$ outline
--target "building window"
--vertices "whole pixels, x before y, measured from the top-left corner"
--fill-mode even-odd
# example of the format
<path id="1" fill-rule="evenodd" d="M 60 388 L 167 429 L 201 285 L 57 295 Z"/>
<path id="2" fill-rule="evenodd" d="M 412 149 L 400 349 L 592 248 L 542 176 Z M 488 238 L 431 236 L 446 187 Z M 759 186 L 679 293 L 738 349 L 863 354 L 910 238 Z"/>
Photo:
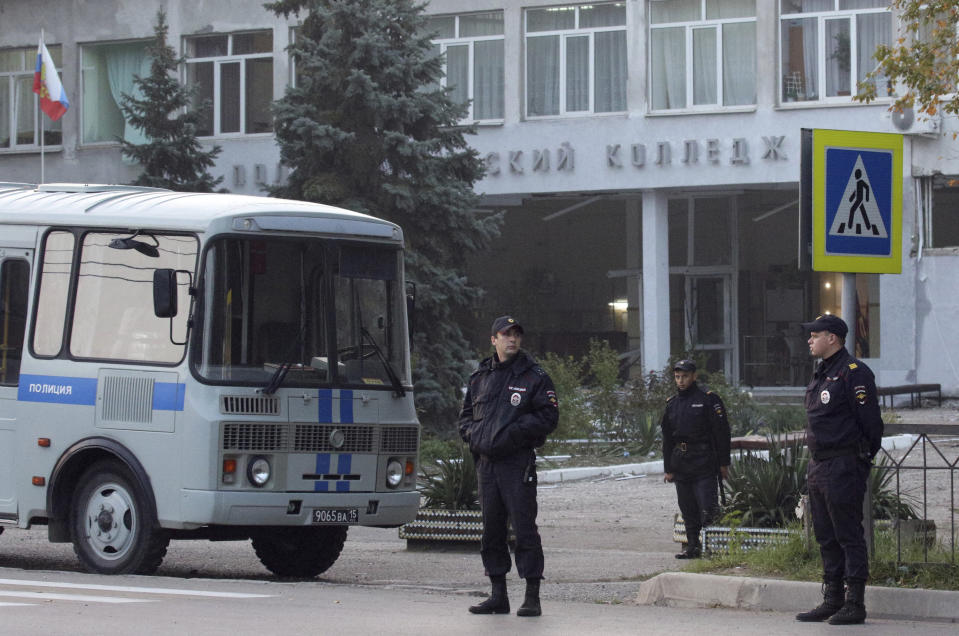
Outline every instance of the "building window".
<path id="1" fill-rule="evenodd" d="M 931 198 L 924 196 L 925 222 L 925 237 L 926 246 L 935 248 L 942 247 L 959 247 L 959 215 L 956 211 L 959 207 L 959 179 L 955 175 L 918 179 L 917 186 L 923 195 L 927 194 L 931 185 L 932 190 Z"/>
<path id="2" fill-rule="evenodd" d="M 571 114 L 625 111 L 626 107 L 626 15 L 625 2 L 529 9 L 525 11 L 526 50 L 526 114 L 530 117 Z"/>
<path id="3" fill-rule="evenodd" d="M 818 101 L 847 101 L 856 94 L 857 82 L 864 81 L 867 73 L 875 69 L 878 64 L 872 56 L 879 44 L 892 45 L 892 18 L 888 0 L 781 0 L 781 99 L 785 102 Z"/>
<path id="4" fill-rule="evenodd" d="M 83 143 L 114 142 L 120 139 L 133 143 L 144 143 L 146 138 L 143 132 L 126 122 L 120 107 L 124 94 L 137 98 L 141 97 L 141 91 L 134 83 L 134 76 L 149 77 L 151 60 L 147 54 L 145 42 L 128 43 L 96 44 L 86 45 L 81 48 L 82 66 L 81 133 Z"/>
<path id="5" fill-rule="evenodd" d="M 502 10 L 468 15 L 431 17 L 426 29 L 434 34 L 434 45 L 438 53 L 445 55 L 441 84 L 452 88 L 451 97 L 455 103 L 469 103 L 468 120 L 501 120 L 504 116 L 504 27 Z"/>
<path id="6" fill-rule="evenodd" d="M 652 109 L 659 110 L 756 104 L 756 33 L 755 0 L 667 0 L 650 3 L 650 75 Z"/>
<path id="7" fill-rule="evenodd" d="M 240 134 L 270 133 L 273 129 L 270 105 L 273 100 L 273 32 L 266 30 L 256 32 L 186 37 L 186 81 L 188 86 L 196 87 L 193 106 L 202 114 L 197 133 L 201 136 Z"/>
<path id="8" fill-rule="evenodd" d="M 38 148 L 41 143 L 40 135 L 42 130 L 44 146 L 59 146 L 62 142 L 62 119 L 54 121 L 45 116 L 41 121 L 38 115 L 40 111 L 37 97 L 33 92 L 33 80 L 37 57 L 37 47 L 32 48 L 0 49 L 0 150 L 17 150 Z M 47 46 L 55 65 L 58 69 L 62 68 L 61 46 Z"/>

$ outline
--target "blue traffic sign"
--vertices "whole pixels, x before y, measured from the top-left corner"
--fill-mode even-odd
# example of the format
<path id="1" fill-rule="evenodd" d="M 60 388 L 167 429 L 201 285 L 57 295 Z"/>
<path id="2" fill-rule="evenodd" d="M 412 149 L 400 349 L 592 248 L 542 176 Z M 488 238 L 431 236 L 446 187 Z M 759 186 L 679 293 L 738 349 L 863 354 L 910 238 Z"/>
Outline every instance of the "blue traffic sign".
<path id="1" fill-rule="evenodd" d="M 888 150 L 866 150 L 843 148 L 826 148 L 826 225 L 825 250 L 827 254 L 888 256 L 891 252 L 891 240 L 889 230 L 892 220 L 892 177 L 893 153 Z"/>
<path id="2" fill-rule="evenodd" d="M 813 270 L 820 271 L 876 273 L 900 273 L 902 246 L 902 135 L 848 131 L 814 130 L 812 136 L 811 178 Z"/>

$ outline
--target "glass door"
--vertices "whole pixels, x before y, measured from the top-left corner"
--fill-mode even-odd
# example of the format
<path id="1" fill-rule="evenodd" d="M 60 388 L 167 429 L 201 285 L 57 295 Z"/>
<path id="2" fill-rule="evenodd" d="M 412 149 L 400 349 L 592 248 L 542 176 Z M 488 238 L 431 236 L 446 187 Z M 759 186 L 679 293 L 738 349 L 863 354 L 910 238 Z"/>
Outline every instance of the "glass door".
<path id="1" fill-rule="evenodd" d="M 685 282 L 685 298 L 684 311 L 686 326 L 685 339 L 689 350 L 704 352 L 707 360 L 706 369 L 710 371 L 723 371 L 729 378 L 733 368 L 732 310 L 731 274 L 687 274 Z"/>

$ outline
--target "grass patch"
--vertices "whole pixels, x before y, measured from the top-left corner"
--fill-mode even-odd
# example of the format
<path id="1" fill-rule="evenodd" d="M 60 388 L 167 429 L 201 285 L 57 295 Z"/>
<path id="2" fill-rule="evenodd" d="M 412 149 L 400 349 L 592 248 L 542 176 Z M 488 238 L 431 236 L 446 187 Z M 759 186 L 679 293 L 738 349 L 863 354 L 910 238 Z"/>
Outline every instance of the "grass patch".
<path id="1" fill-rule="evenodd" d="M 818 546 L 814 540 L 809 548 L 805 547 L 799 527 L 795 525 L 797 531 L 782 543 L 745 550 L 734 532 L 729 552 L 710 555 L 706 558 L 690 562 L 684 571 L 699 573 L 708 573 L 819 582 L 822 578 L 822 564 Z M 921 543 L 904 544 L 901 561 L 897 563 L 896 534 L 890 531 L 876 531 L 875 551 L 870 563 L 870 584 L 890 587 L 959 590 L 959 566 L 950 563 L 951 550 L 937 543 L 925 553 Z"/>

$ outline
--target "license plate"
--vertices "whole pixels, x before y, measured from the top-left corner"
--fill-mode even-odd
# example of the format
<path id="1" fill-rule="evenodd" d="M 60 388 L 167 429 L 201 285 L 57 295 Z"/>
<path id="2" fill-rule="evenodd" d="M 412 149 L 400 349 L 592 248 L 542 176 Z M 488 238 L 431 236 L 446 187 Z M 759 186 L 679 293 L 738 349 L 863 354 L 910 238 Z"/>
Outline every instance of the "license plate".
<path id="1" fill-rule="evenodd" d="M 359 524 L 358 508 L 321 508 L 312 510 L 312 523 L 317 524 Z"/>

